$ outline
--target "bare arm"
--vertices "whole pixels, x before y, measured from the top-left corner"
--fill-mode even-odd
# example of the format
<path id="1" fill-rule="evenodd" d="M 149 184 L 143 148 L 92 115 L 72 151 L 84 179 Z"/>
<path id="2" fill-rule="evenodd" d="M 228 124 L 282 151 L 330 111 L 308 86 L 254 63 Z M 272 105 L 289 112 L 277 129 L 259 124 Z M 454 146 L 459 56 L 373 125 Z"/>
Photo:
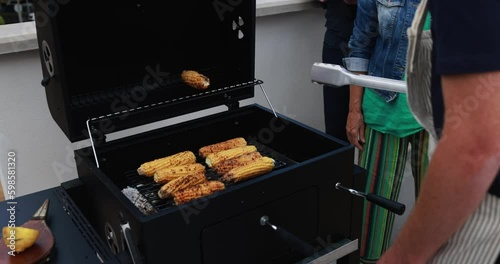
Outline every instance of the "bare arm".
<path id="1" fill-rule="evenodd" d="M 425 263 L 465 222 L 482 201 L 500 168 L 500 71 L 490 73 L 447 76 L 442 78 L 443 93 L 447 112 L 442 138 L 439 142 L 432 158 L 420 195 L 412 212 L 395 242 L 378 263 Z M 464 108 L 463 105 L 477 99 L 477 108 Z M 452 111 L 461 106 L 462 112 Z"/>
<path id="2" fill-rule="evenodd" d="M 360 74 L 365 74 L 368 70 L 370 59 L 374 49 L 376 41 L 379 35 L 378 28 L 378 18 L 376 1 L 368 0 L 359 0 L 357 3 L 357 12 L 353 30 L 349 43 L 350 52 L 348 57 L 343 59 L 345 66 L 349 71 L 356 72 Z M 365 128 L 364 119 L 362 111 L 362 101 L 364 88 L 359 86 L 351 85 L 350 92 L 349 113 L 347 118 L 346 131 L 349 142 L 359 149 L 363 151 L 363 144 L 365 141 Z"/>
<path id="3" fill-rule="evenodd" d="M 355 85 L 350 85 L 350 91 L 349 106 L 349 110 L 351 111 L 355 111 L 360 112 L 362 108 L 362 99 L 364 91 L 363 89 L 365 89 L 363 87 Z"/>
<path id="4" fill-rule="evenodd" d="M 349 142 L 362 151 L 363 147 L 360 141 L 364 144 L 365 140 L 364 129 L 365 131 L 364 119 L 362 111 L 362 99 L 364 91 L 364 87 L 354 85 L 350 85 L 349 110 L 346 127 L 346 131 Z"/>

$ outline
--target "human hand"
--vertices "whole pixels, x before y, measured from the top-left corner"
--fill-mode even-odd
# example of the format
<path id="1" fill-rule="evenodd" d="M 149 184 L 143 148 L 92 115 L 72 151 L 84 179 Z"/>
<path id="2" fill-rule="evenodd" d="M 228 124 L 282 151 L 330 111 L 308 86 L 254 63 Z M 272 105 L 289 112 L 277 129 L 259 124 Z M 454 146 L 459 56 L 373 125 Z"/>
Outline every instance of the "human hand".
<path id="1" fill-rule="evenodd" d="M 360 150 L 363 150 L 363 145 L 360 143 L 365 143 L 365 126 L 363 114 L 359 111 L 354 111 L 350 110 L 347 119 L 346 129 L 347 137 L 350 143 Z"/>

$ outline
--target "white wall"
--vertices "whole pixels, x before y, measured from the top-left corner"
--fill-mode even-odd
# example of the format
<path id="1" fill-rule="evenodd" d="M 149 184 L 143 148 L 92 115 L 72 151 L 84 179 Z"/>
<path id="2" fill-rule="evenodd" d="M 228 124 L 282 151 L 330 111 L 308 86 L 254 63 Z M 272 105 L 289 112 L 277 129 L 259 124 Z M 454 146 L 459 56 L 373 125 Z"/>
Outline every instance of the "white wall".
<path id="1" fill-rule="evenodd" d="M 41 76 L 41 69 L 37 51 L 25 52 L 0 56 L 0 141 L 0 159 L 1 173 L 6 174 L 7 149 L 16 151 L 17 182 L 16 187 L 18 196 L 58 185 L 60 181 L 54 176 L 54 171 L 51 166 L 54 161 L 65 161 L 65 148 L 69 141 L 55 124 L 48 111 L 46 103 L 44 89 L 40 84 Z M 70 179 L 69 174 L 60 180 Z"/>
<path id="2" fill-rule="evenodd" d="M 45 97 L 44 89 L 40 84 L 41 78 L 41 68 L 37 50 L 0 55 L 0 171 L 5 177 L 7 154 L 8 150 L 17 151 L 17 196 L 23 195 L 56 186 L 63 182 L 77 177 L 72 153 L 73 149 L 89 145 L 85 142 L 71 144 L 55 123 L 49 113 Z M 265 89 L 276 111 L 318 129 L 323 130 L 322 89 L 317 85 L 310 83 L 310 69 L 313 63 L 321 60 L 321 51 L 324 28 L 324 11 L 320 9 L 261 17 L 257 17 L 256 34 L 256 78 L 263 80 Z M 110 139 L 142 131 L 225 110 L 224 106 L 197 113 L 110 135 Z M 255 99 L 244 100 L 243 105 L 255 102 L 265 106 L 269 106 L 258 86 Z M 1 182 L 5 189 L 6 184 Z"/>
<path id="3" fill-rule="evenodd" d="M 311 83 L 310 75 L 311 67 L 314 62 L 320 62 L 324 31 L 324 11 L 318 8 L 313 10 L 257 18 L 256 47 L 256 77 L 264 81 L 264 87 L 276 111 L 320 130 L 324 130 L 322 86 Z M 256 89 L 256 99 L 258 103 L 263 105 L 267 104 L 260 92 Z"/>

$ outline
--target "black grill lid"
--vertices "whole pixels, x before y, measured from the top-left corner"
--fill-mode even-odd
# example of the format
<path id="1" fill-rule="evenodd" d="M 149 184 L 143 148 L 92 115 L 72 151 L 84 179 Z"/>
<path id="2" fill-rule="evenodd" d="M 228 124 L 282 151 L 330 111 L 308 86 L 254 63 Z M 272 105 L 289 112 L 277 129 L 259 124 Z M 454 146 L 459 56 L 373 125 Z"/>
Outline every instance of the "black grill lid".
<path id="1" fill-rule="evenodd" d="M 99 130 L 108 133 L 223 104 L 229 104 L 254 96 L 254 85 L 259 82 L 254 79 L 255 41 L 255 1 L 201 0 L 186 1 L 128 0 L 114 0 L 94 2 L 71 0 L 59 5 L 59 1 L 35 1 L 37 32 L 45 87 L 50 112 L 56 122 L 72 142 L 88 138 L 86 122 L 90 119 L 90 123 Z M 184 84 L 179 76 L 183 70 L 195 70 L 209 77 L 212 85 L 206 90 L 197 90 Z"/>

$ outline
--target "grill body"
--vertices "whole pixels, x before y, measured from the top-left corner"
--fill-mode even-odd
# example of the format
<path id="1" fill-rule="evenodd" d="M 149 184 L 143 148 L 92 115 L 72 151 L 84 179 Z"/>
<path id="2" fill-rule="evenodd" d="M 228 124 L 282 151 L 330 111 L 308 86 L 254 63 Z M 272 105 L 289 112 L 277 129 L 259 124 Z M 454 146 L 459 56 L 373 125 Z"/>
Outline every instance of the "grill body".
<path id="1" fill-rule="evenodd" d="M 108 240 L 110 230 L 114 231 L 117 253 L 126 249 L 123 237 L 120 233 L 120 223 L 129 222 L 133 237 L 147 263 L 235 263 L 292 263 L 303 259 L 294 248 L 275 236 L 272 229 L 260 225 L 259 218 L 265 214 L 275 223 L 285 228 L 302 239 L 318 247 L 318 252 L 327 243 L 346 238 L 357 239 L 360 231 L 352 228 L 353 208 L 359 207 L 351 195 L 335 190 L 334 185 L 339 181 L 349 186 L 359 185 L 360 178 L 353 177 L 353 148 L 286 117 L 275 118 L 268 110 L 255 104 L 235 110 L 209 116 L 108 143 L 97 152 L 101 166 L 97 168 L 88 148 L 75 151 L 80 181 L 84 183 L 87 216 L 103 239 Z M 241 135 L 258 143 L 261 149 L 280 160 L 281 164 L 272 172 L 244 182 L 230 185 L 222 192 L 177 207 L 165 202 L 157 206 L 158 212 L 146 217 L 121 193 L 121 189 L 133 183 L 126 173 L 135 170 L 142 162 L 184 150 L 193 150 L 196 154 L 198 147 Z"/>

